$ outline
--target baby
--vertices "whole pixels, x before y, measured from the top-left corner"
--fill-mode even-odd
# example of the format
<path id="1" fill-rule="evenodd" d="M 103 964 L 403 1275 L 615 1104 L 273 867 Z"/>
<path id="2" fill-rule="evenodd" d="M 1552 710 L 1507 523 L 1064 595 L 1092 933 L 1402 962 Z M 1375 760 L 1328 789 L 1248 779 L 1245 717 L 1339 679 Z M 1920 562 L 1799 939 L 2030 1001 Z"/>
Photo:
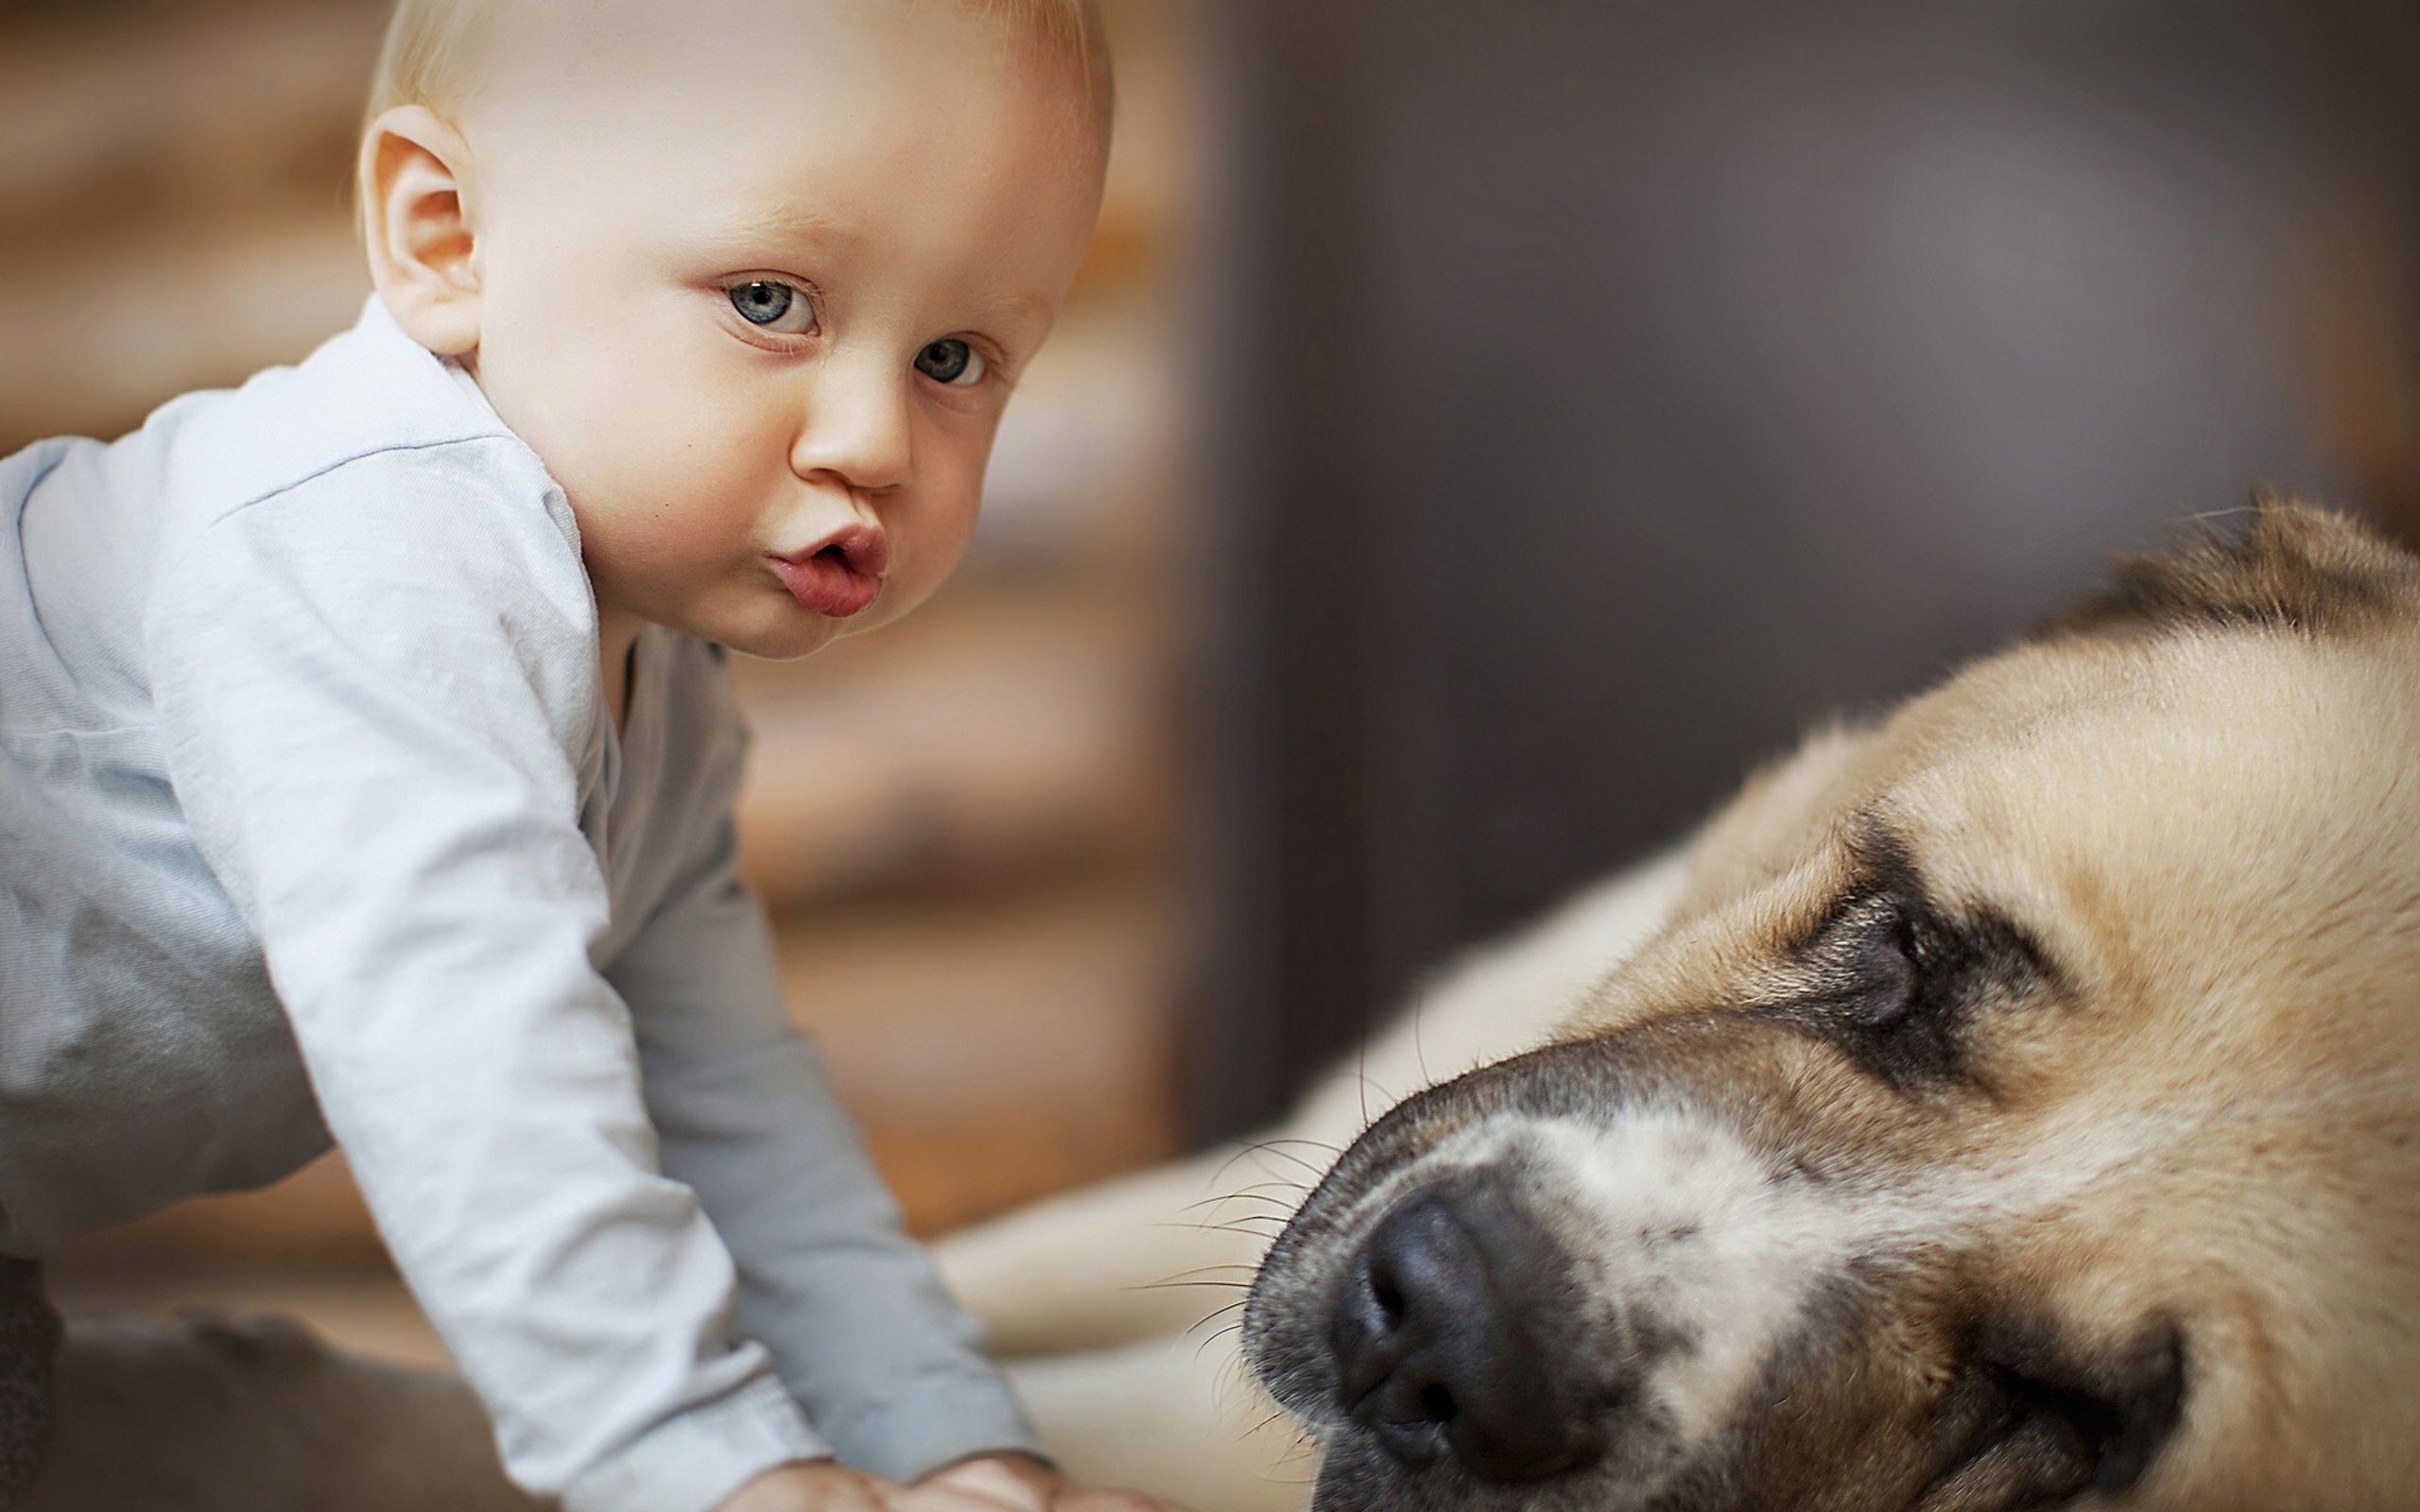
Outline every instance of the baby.
<path id="1" fill-rule="evenodd" d="M 1101 34 L 1088 0 L 403 0 L 361 148 L 359 209 L 376 293 L 357 324 L 296 368 L 172 403 L 115 445 L 53 439 L 0 463 L 0 1472 L 22 1481 L 38 1460 L 56 1332 L 33 1261 L 72 1236 L 200 1192 L 258 1185 L 339 1143 L 406 1279 L 493 1416 L 509 1473 L 578 1512 L 1147 1506 L 1061 1483 L 868 1165 L 810 1044 L 786 1024 L 765 920 L 735 879 L 732 809 L 744 747 L 725 655 L 796 657 L 909 611 L 948 575 L 968 541 L 1000 412 L 1074 276 L 1098 207 L 1110 106 Z"/>

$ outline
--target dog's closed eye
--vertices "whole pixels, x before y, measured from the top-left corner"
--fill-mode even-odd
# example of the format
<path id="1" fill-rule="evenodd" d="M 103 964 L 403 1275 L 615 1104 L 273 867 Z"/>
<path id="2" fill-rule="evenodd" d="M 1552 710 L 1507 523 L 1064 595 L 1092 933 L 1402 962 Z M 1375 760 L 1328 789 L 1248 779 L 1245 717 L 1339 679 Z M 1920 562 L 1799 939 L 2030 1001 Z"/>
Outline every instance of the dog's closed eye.
<path id="1" fill-rule="evenodd" d="M 1910 921 L 1894 901 L 1869 897 L 1841 911 L 1806 952 L 1817 973 L 1830 988 L 1808 997 L 1804 1005 L 1809 1010 L 1825 1014 L 1844 1025 L 1875 1033 L 1888 1033 L 1901 1028 L 1927 1007 L 1927 984 L 1922 965 L 1923 951 Z"/>
<path id="2" fill-rule="evenodd" d="M 1996 914 L 1977 909 L 1953 915 L 1936 906 L 1914 870 L 1893 850 L 1871 868 L 1867 884 L 1842 900 L 1794 953 L 1787 990 L 1759 1011 L 1833 1042 L 1865 1071 L 1902 1092 L 1916 1094 L 1973 1084 L 1970 1022 L 1987 1005 L 2034 994 L 2056 979 L 2042 952 L 2023 932 Z"/>

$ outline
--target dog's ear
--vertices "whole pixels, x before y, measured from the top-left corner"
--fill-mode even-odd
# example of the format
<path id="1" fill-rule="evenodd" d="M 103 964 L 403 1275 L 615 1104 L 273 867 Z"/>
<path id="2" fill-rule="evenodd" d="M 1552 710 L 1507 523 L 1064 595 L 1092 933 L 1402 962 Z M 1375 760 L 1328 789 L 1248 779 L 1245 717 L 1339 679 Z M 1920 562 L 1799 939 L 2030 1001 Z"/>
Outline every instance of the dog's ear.
<path id="1" fill-rule="evenodd" d="M 2121 558 L 2107 585 L 2037 627 L 2028 640 L 2040 643 L 2082 636 L 2125 636 L 2206 629 L 2273 629 L 2320 635 L 2351 631 L 2394 612 L 2420 613 L 2420 560 L 2349 516 L 2293 501 L 2263 496 L 2249 509 L 2247 527 L 2232 532 L 2207 525 L 2171 554 Z"/>

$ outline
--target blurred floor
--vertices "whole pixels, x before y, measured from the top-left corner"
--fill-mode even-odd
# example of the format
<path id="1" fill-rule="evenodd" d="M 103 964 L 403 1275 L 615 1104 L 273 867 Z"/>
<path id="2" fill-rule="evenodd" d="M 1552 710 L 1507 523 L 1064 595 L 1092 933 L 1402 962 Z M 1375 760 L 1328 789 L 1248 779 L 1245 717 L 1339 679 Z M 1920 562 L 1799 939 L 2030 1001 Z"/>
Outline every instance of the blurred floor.
<path id="1" fill-rule="evenodd" d="M 1184 538 L 1180 378 L 1171 356 L 1193 154 L 1189 89 L 1171 5 L 1130 0 L 1110 7 L 1120 63 L 1121 135 L 1103 227 L 1057 335 L 1028 375 L 1003 430 L 983 527 L 958 583 L 899 628 L 792 665 L 747 664 L 741 678 L 760 739 L 741 817 L 746 871 L 775 912 L 793 1014 L 821 1036 L 839 1087 L 916 1231 L 930 1234 L 1174 1151 L 1173 1025 L 1191 933 L 1182 866 L 1189 778 L 1177 756 L 1177 558 Z M 0 452 L 47 433 L 117 434 L 176 391 L 234 382 L 349 323 L 366 289 L 345 199 L 352 135 L 384 7 L 360 0 L 112 0 L 0 12 Z M 340 1344 L 407 1361 L 441 1362 L 443 1351 L 395 1279 L 341 1161 L 331 1156 L 268 1191 L 204 1199 L 78 1244 L 52 1263 L 54 1292 L 69 1311 L 276 1310 L 303 1317 Z"/>

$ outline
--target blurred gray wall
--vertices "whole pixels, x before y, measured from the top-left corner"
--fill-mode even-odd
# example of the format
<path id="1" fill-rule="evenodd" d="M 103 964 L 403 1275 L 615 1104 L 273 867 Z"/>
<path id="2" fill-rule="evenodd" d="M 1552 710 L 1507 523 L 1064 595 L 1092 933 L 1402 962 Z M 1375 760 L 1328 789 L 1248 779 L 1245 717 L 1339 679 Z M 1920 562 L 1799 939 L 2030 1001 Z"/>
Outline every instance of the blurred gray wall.
<path id="1" fill-rule="evenodd" d="M 2256 0 L 1233 0 L 1219 9 L 1227 149 L 1219 254 L 1201 309 L 1219 402 L 1208 450 L 1217 532 L 1203 591 L 1212 619 L 1213 887 L 1219 919 L 1188 1075 L 1198 1134 L 1257 1122 L 1457 945 L 1517 922 L 1590 876 L 1678 837 L 1751 766 L 1827 713 L 1874 709 L 2007 636 L 2088 581 L 2112 548 L 2156 543 L 2166 524 L 2273 487 L 2362 503 L 2305 348 L 2311 237 L 2339 157 L 2329 79 L 2300 16 Z"/>

